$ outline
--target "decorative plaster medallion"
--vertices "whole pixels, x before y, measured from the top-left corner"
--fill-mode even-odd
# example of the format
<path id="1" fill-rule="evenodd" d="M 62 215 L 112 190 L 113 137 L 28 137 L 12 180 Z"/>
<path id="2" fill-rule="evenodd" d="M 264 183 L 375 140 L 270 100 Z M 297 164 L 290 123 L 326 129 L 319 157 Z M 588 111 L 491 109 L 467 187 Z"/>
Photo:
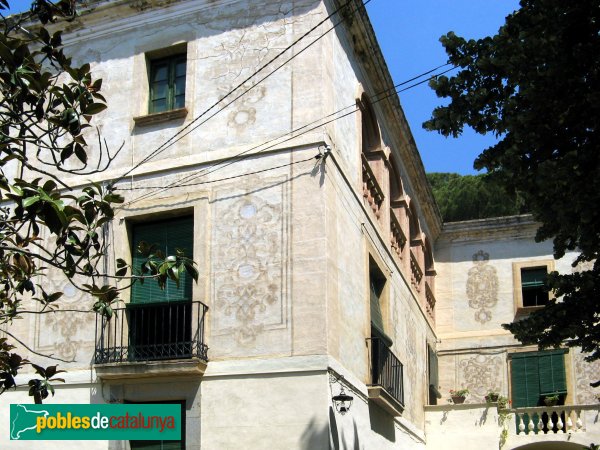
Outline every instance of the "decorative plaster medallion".
<path id="1" fill-rule="evenodd" d="M 491 390 L 501 392 L 502 379 L 501 377 L 502 361 L 499 356 L 481 355 L 482 354 L 460 361 L 459 365 L 462 370 L 462 377 L 465 383 L 460 385 L 469 389 L 471 396 L 474 401 L 483 401 L 486 394 Z"/>
<path id="2" fill-rule="evenodd" d="M 489 253 L 480 250 L 473 255 L 473 267 L 469 270 L 466 285 L 466 292 L 468 299 L 469 307 L 477 310 L 474 315 L 475 320 L 483 324 L 490 321 L 493 313 L 489 310 L 497 304 L 498 284 L 498 277 L 495 267 L 488 264 L 489 258 Z"/>

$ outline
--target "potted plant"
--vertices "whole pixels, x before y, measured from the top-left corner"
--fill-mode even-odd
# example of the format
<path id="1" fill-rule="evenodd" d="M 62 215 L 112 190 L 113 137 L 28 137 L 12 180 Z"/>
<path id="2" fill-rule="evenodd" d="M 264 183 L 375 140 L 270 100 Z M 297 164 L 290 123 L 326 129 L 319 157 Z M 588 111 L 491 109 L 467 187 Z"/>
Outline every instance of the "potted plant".
<path id="1" fill-rule="evenodd" d="M 559 395 L 555 393 L 555 394 L 550 395 L 546 395 L 544 398 L 544 401 L 545 405 L 550 407 L 552 406 L 556 406 L 559 400 Z"/>
<path id="2" fill-rule="evenodd" d="M 491 404 L 489 403 L 494 403 L 498 402 L 500 395 L 499 393 L 492 390 L 491 390 L 485 395 L 485 399 L 486 403 Z"/>
<path id="3" fill-rule="evenodd" d="M 511 401 L 506 397 L 502 396 L 499 396 L 497 401 L 498 409 L 505 409 L 510 406 Z"/>
<path id="4" fill-rule="evenodd" d="M 460 404 L 464 403 L 465 400 L 467 395 L 469 394 L 469 390 L 465 388 L 466 389 L 450 390 L 450 394 L 452 403 L 456 404 Z"/>

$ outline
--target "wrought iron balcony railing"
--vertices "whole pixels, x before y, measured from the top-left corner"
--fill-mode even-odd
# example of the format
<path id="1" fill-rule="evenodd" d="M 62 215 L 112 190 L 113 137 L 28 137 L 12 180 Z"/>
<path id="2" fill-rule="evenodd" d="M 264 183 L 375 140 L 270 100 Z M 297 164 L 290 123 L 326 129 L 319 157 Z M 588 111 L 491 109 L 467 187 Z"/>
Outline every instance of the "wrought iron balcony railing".
<path id="1" fill-rule="evenodd" d="M 94 358 L 95 364 L 177 359 L 198 358 L 208 362 L 207 354 L 208 348 L 204 341 L 204 320 L 208 307 L 201 302 L 179 301 L 175 302 L 150 304 L 130 304 L 125 308 L 117 308 L 110 319 L 100 315 L 96 316 L 96 346 Z"/>
<path id="2" fill-rule="evenodd" d="M 373 337 L 371 340 L 371 386 L 380 386 L 399 403 L 404 407 L 403 370 L 403 366 L 399 359 L 395 356 L 386 344 L 381 338 Z"/>

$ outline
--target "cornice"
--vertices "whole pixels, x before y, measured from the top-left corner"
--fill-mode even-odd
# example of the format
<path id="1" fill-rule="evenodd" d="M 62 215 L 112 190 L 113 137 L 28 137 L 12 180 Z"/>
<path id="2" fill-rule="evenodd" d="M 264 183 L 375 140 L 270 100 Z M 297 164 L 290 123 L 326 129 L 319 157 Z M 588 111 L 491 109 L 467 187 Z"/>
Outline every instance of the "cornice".
<path id="1" fill-rule="evenodd" d="M 532 215 L 527 214 L 523 215 L 510 216 L 455 222 L 445 222 L 438 240 L 438 245 L 444 241 L 448 241 L 488 239 L 497 239 L 513 237 L 519 237 L 533 239 L 540 224 L 534 220 Z"/>
<path id="2" fill-rule="evenodd" d="M 68 22 L 63 20 L 56 23 L 48 25 L 49 29 L 64 29 L 63 42 L 65 46 L 76 44 L 80 41 L 95 39 L 140 27 L 148 27 L 194 13 L 200 13 L 210 8 L 222 7 L 240 0 L 224 0 L 220 1 L 208 0 L 94 0 L 82 2 L 78 7 L 78 16 L 73 20 Z"/>

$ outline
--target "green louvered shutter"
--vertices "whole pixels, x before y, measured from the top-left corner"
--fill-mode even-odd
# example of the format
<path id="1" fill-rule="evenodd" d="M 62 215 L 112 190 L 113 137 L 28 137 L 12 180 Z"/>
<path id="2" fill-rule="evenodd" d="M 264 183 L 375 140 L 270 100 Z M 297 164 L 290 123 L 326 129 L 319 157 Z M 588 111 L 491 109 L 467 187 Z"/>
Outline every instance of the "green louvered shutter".
<path id="1" fill-rule="evenodd" d="M 157 222 L 136 224 L 133 227 L 133 265 L 135 269 L 139 269 L 144 259 L 137 251 L 138 244 L 142 241 L 152 244 L 156 244 L 165 255 L 174 255 L 177 248 L 184 250 L 186 257 L 193 258 L 193 217 L 184 217 Z M 136 304 L 191 300 L 192 296 L 192 278 L 185 272 L 180 277 L 179 289 L 174 281 L 168 280 L 165 290 L 161 290 L 156 280 L 147 280 L 143 283 L 137 282 L 132 286 L 131 303 Z"/>
<path id="2" fill-rule="evenodd" d="M 428 353 L 429 384 L 429 405 L 437 405 L 437 399 L 441 396 L 438 389 L 439 384 L 438 363 L 438 357 L 436 353 L 431 346 L 427 345 Z"/>
<path id="3" fill-rule="evenodd" d="M 377 288 L 373 282 L 371 282 L 370 289 L 370 303 L 371 323 L 374 328 L 380 333 L 385 334 L 382 312 L 379 297 L 380 293 L 377 292 Z"/>
<path id="4" fill-rule="evenodd" d="M 563 394 L 567 393 L 564 359 L 565 350 L 558 350 L 554 351 L 549 351 L 541 353 L 538 358 L 539 362 L 539 369 L 540 391 L 541 396 L 550 395 L 556 393 Z"/>
<path id="5" fill-rule="evenodd" d="M 537 353 L 518 353 L 512 355 L 511 386 L 512 384 L 512 403 L 513 407 L 528 407 L 537 406 L 540 398 L 538 360 Z"/>

